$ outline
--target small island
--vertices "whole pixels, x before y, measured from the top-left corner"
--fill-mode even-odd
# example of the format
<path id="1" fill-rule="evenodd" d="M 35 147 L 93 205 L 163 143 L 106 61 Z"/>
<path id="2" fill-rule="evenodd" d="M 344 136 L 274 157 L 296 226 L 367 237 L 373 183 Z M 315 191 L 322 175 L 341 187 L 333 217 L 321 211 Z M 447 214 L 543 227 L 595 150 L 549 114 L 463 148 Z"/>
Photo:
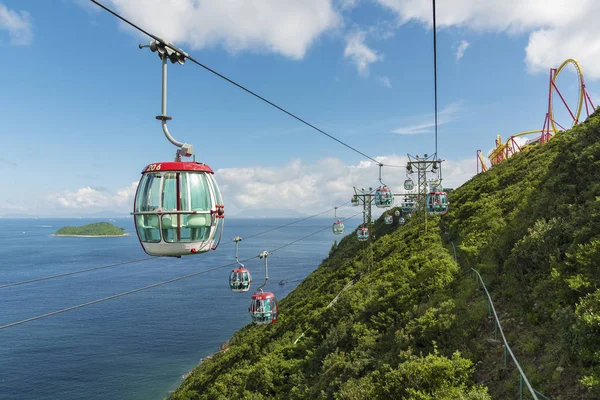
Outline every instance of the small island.
<path id="1" fill-rule="evenodd" d="M 99 222 L 77 227 L 66 226 L 60 229 L 51 236 L 60 236 L 83 237 L 113 237 L 128 236 L 129 234 L 124 229 L 107 222 Z"/>

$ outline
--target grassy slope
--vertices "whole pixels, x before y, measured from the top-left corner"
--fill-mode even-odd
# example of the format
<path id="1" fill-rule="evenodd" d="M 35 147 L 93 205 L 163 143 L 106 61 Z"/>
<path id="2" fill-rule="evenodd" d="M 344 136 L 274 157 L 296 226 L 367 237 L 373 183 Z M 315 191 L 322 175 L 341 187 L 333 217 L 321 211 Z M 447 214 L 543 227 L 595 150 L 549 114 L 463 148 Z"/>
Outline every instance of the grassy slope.
<path id="1" fill-rule="evenodd" d="M 494 398 L 516 398 L 519 384 L 514 367 L 502 368 L 502 347 L 489 345 L 485 339 L 493 338 L 493 326 L 487 316 L 488 308 L 476 283 L 461 274 L 471 266 L 481 270 L 499 310 L 508 339 L 535 388 L 555 399 L 599 398 L 600 375 L 600 290 L 600 196 L 600 114 L 578 127 L 553 139 L 550 143 L 518 155 L 471 180 L 451 194 L 451 212 L 438 225 L 439 218 L 430 219 L 428 233 L 422 232 L 422 221 L 415 217 L 404 227 L 376 224 L 377 239 L 372 248 L 373 267 L 369 270 L 370 251 L 352 235 L 345 237 L 325 262 L 281 303 L 281 320 L 271 327 L 246 326 L 231 339 L 231 348 L 198 366 L 171 398 L 176 399 L 260 398 L 411 399 L 489 399 L 486 387 L 475 384 L 475 380 L 485 384 Z M 330 309 L 325 308 L 345 284 L 357 275 L 361 277 Z M 446 238 L 457 244 L 460 267 L 451 258 Z M 293 344 L 303 331 L 305 336 Z"/>
<path id="2" fill-rule="evenodd" d="M 598 398 L 600 354 L 598 347 L 600 340 L 600 196 L 600 114 L 598 112 L 584 123 L 569 131 L 558 135 L 547 144 L 517 155 L 486 173 L 476 176 L 451 195 L 452 210 L 443 223 L 458 249 L 462 268 L 473 267 L 481 270 L 501 311 L 510 342 L 534 386 L 553 399 L 567 399 Z M 501 360 L 501 354 L 477 354 L 485 362 L 481 369 L 487 373 L 478 374 L 490 388 L 490 392 L 503 398 L 518 386 L 518 379 L 506 380 L 510 373 L 492 365 L 492 359 Z"/>
<path id="3" fill-rule="evenodd" d="M 456 278 L 457 266 L 444 247 L 436 225 L 426 234 L 420 234 L 421 225 L 414 218 L 406 227 L 387 226 L 378 221 L 376 232 L 378 239 L 372 247 L 374 266 L 369 272 L 368 266 L 371 255 L 364 243 L 359 243 L 353 234 L 344 238 L 331 256 L 280 304 L 281 318 L 276 325 L 268 327 L 247 326 L 235 334 L 228 351 L 220 353 L 196 368 L 174 395 L 172 399 L 263 398 L 298 399 L 303 398 L 334 398 L 347 399 L 404 397 L 424 399 L 434 398 L 487 399 L 486 388 L 473 385 L 471 362 L 446 346 L 455 325 L 457 303 L 446 293 Z M 346 284 L 357 275 L 362 277 L 351 288 L 343 293 L 336 304 L 328 310 L 327 305 Z M 294 346 L 294 341 L 305 330 L 305 336 Z"/>

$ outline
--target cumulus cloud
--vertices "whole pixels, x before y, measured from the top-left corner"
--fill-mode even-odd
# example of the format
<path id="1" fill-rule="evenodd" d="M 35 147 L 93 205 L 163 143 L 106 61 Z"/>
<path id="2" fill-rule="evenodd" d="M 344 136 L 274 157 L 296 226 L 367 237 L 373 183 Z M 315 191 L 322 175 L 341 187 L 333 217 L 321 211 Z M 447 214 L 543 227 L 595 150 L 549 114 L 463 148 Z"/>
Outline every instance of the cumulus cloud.
<path id="1" fill-rule="evenodd" d="M 201 0 L 179 0 L 175 2 L 166 0 L 155 0 L 151 2 L 144 0 L 109 0 L 119 13 L 164 39 L 179 45 L 187 44 L 195 50 L 219 45 L 232 52 L 237 52 L 245 50 L 274 52 L 295 59 L 303 58 L 311 44 L 323 33 L 338 26 L 342 19 L 332 5 L 331 0 L 235 0 L 223 1 Z"/>
<path id="2" fill-rule="evenodd" d="M 582 64 L 587 76 L 596 79 L 600 78 L 600 25 L 596 22 L 600 11 L 600 2 L 596 0 L 581 0 L 575 3 L 570 0 L 490 0 L 485 2 L 468 0 L 449 0 L 437 3 L 437 19 L 438 27 L 463 27 L 479 32 L 529 33 L 529 40 L 526 50 L 526 64 L 530 72 L 547 72 L 549 68 L 555 67 L 567 58 L 577 58 Z M 375 0 L 380 4 L 396 13 L 402 23 L 413 20 L 431 27 L 431 3 L 418 0 Z"/>
<path id="3" fill-rule="evenodd" d="M 392 88 L 392 85 L 389 77 L 385 76 L 380 76 L 379 79 L 380 83 L 381 83 L 388 88 Z"/>
<path id="4" fill-rule="evenodd" d="M 354 8 L 358 5 L 359 1 L 360 0 L 337 0 L 337 3 L 340 9 L 345 11 L 350 10 Z"/>
<path id="5" fill-rule="evenodd" d="M 346 46 L 344 52 L 344 57 L 350 59 L 352 63 L 354 63 L 360 75 L 364 76 L 368 75 L 368 71 L 369 65 L 375 62 L 383 60 L 383 55 L 379 54 L 374 50 L 365 45 L 366 33 L 362 31 L 356 31 L 346 36 Z"/>
<path id="6" fill-rule="evenodd" d="M 355 164 L 346 164 L 340 159 L 331 157 L 319 160 L 312 163 L 305 163 L 298 159 L 281 166 L 272 167 L 254 166 L 238 168 L 228 168 L 217 170 L 215 176 L 221 190 L 228 215 L 233 215 L 245 209 L 283 208 L 313 214 L 340 204 L 348 203 L 354 193 L 353 187 L 375 188 L 379 185 L 378 178 L 378 164 L 371 161 L 361 161 Z M 84 215 L 101 211 L 111 211 L 117 214 L 130 212 L 133 208 L 133 202 L 138 182 L 134 182 L 115 191 L 101 188 L 86 186 L 73 191 L 65 190 L 44 195 L 25 201 L 0 200 L 0 215 L 4 213 L 24 213 L 41 216 L 65 216 Z M 444 187 L 457 187 L 472 177 L 475 173 L 473 160 L 469 159 L 443 162 Z M 403 183 L 406 178 L 405 168 L 384 168 L 382 174 L 383 181 L 396 193 L 403 193 Z M 407 156 L 392 155 L 375 157 L 378 162 L 391 165 L 406 166 Z M 354 213 L 355 209 L 347 208 L 340 211 L 339 215 L 348 216 Z"/>
<path id="7" fill-rule="evenodd" d="M 457 62 L 463 57 L 465 52 L 469 46 L 471 44 L 465 40 L 461 40 L 461 41 L 458 46 L 456 53 L 456 60 Z"/>
<path id="8" fill-rule="evenodd" d="M 239 168 L 227 168 L 216 171 L 216 178 L 222 190 L 227 209 L 234 213 L 244 209 L 259 208 L 287 208 L 311 214 L 333 206 L 349 202 L 353 193 L 353 187 L 378 187 L 378 167 L 374 162 L 366 161 L 348 165 L 336 158 L 327 158 L 308 164 L 295 160 L 283 166 L 266 168 L 258 166 Z M 443 166 L 445 187 L 456 187 L 472 177 L 475 173 L 472 159 L 456 161 L 446 161 Z M 403 183 L 406 177 L 404 168 L 383 168 L 383 181 L 397 193 L 403 192 Z M 380 162 L 392 165 L 406 165 L 407 156 L 390 155 L 375 158 Z"/>
<path id="9" fill-rule="evenodd" d="M 79 211 L 83 210 L 88 211 L 99 211 L 107 209 L 121 212 L 125 212 L 132 209 L 133 199 L 134 198 L 138 182 L 135 182 L 114 192 L 110 192 L 101 188 L 96 188 L 89 186 L 81 188 L 75 191 L 63 191 L 46 195 L 50 207 L 55 207 Z"/>
<path id="10" fill-rule="evenodd" d="M 394 129 L 392 133 L 409 135 L 431 133 L 435 125 L 435 120 L 433 115 L 430 115 L 425 118 L 425 121 L 414 123 Z M 456 102 L 448 105 L 441 110 L 438 114 L 438 126 L 454 121 L 462 108 L 462 102 Z"/>
<path id="11" fill-rule="evenodd" d="M 29 45 L 33 39 L 32 26 L 29 13 L 25 11 L 19 11 L 19 12 L 8 9 L 5 5 L 0 4 L 0 31 L 7 30 L 10 37 L 10 43 L 13 45 Z"/>

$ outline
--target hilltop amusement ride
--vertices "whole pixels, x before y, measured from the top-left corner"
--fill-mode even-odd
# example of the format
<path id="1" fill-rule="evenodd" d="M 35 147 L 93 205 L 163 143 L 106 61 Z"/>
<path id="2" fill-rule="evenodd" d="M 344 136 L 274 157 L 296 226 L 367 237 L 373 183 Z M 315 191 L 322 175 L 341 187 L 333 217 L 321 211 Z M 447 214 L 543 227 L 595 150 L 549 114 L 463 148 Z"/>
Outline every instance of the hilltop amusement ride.
<path id="1" fill-rule="evenodd" d="M 499 134 L 495 142 L 496 147 L 488 154 L 488 159 L 492 167 L 499 164 L 519 152 L 528 150 L 535 146 L 545 144 L 558 133 L 566 130 L 578 124 L 584 107 L 588 118 L 594 112 L 595 107 L 586 88 L 584 77 L 581 67 L 577 60 L 570 58 L 562 63 L 559 67 L 550 69 L 547 109 L 542 129 L 521 132 L 511 135 L 504 144 Z M 557 80 L 561 72 L 570 68 L 577 76 L 578 89 L 576 106 L 572 108 L 565 99 L 565 95 L 559 89 Z M 568 115 L 569 123 L 557 121 L 557 115 L 553 107 L 557 96 Z M 477 173 L 485 172 L 490 168 L 486 164 L 481 150 L 477 150 L 476 158 L 477 168 Z M 538 135 L 532 138 L 520 143 L 518 138 L 522 138 L 530 135 Z"/>

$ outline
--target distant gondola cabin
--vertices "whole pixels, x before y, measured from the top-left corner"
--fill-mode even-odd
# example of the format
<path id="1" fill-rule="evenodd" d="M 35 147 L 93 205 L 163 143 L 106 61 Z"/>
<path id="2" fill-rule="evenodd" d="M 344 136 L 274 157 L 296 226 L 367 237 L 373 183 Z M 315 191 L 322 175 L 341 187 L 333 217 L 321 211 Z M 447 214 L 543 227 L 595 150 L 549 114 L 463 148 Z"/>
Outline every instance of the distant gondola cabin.
<path id="1" fill-rule="evenodd" d="M 253 294 L 249 308 L 249 312 L 253 323 L 260 325 L 274 324 L 276 322 L 278 314 L 278 305 L 274 294 L 269 292 L 261 292 Z"/>
<path id="2" fill-rule="evenodd" d="M 343 233 L 344 231 L 344 224 L 340 221 L 336 221 L 335 223 L 334 221 L 332 228 L 332 232 L 337 235 L 339 235 Z"/>
<path id="3" fill-rule="evenodd" d="M 432 192 L 427 195 L 426 202 L 427 210 L 429 214 L 436 215 L 444 215 L 448 213 L 449 208 L 449 204 L 447 198 L 447 194 L 444 192 Z"/>
<path id="4" fill-rule="evenodd" d="M 389 215 L 385 215 L 384 219 L 384 223 L 389 225 L 393 223 L 393 216 L 388 214 Z"/>
<path id="5" fill-rule="evenodd" d="M 391 189 L 385 186 L 380 186 L 375 192 L 375 205 L 380 208 L 384 208 L 389 207 L 393 204 L 394 197 Z"/>
<path id="6" fill-rule="evenodd" d="M 402 212 L 408 214 L 416 211 L 416 204 L 414 199 L 409 198 L 405 198 L 402 204 Z"/>
<path id="7" fill-rule="evenodd" d="M 360 227 L 357 231 L 357 237 L 358 241 L 367 241 L 369 238 L 369 232 L 368 228 L 364 227 Z"/>
<path id="8" fill-rule="evenodd" d="M 231 291 L 236 292 L 245 292 L 249 291 L 252 283 L 252 279 L 249 270 L 245 268 L 241 267 L 240 268 L 236 268 L 231 271 L 229 279 L 229 284 Z"/>

